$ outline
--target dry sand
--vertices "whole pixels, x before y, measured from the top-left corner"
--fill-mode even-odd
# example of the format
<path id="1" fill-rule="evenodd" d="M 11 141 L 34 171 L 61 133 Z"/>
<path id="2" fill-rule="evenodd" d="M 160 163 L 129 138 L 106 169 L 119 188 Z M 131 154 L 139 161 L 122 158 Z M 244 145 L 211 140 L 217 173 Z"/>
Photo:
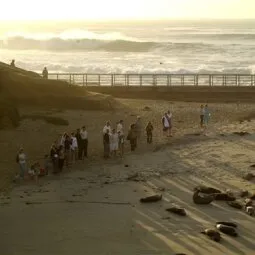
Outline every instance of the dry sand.
<path id="1" fill-rule="evenodd" d="M 231 208 L 223 202 L 215 202 L 210 205 L 202 206 L 194 205 L 192 201 L 192 189 L 199 184 L 206 184 L 222 190 L 231 189 L 234 193 L 244 189 L 255 192 L 255 182 L 242 180 L 243 174 L 253 170 L 249 166 L 255 163 L 255 120 L 240 123 L 237 119 L 254 112 L 254 105 L 214 104 L 210 105 L 213 116 L 207 136 L 197 136 L 199 118 L 198 103 L 177 103 L 135 100 L 120 100 L 123 105 L 117 112 L 110 113 L 81 111 L 49 112 L 52 116 L 59 116 L 69 120 L 71 127 L 58 127 L 39 121 L 24 121 L 17 130 L 1 131 L 0 142 L 4 160 L 1 164 L 2 185 L 8 182 L 11 171 L 15 172 L 15 153 L 18 146 L 22 143 L 30 158 L 35 159 L 43 155 L 57 135 L 63 132 L 75 129 L 83 124 L 87 125 L 89 133 L 89 159 L 85 164 L 79 163 L 74 166 L 71 171 L 60 176 L 44 178 L 39 187 L 33 184 L 19 186 L 1 197 L 0 224 L 1 230 L 0 239 L 0 254 L 12 255 L 31 254 L 63 254 L 173 254 L 180 252 L 192 255 L 220 254 L 253 255 L 255 250 L 254 235 L 255 219 L 238 210 Z M 124 159 L 102 161 L 101 131 L 105 121 L 109 119 L 114 123 L 119 119 L 124 119 L 126 126 L 134 121 L 136 115 L 141 115 L 144 122 L 152 119 L 155 129 L 154 144 L 148 147 L 144 140 L 135 153 L 128 152 Z M 239 238 L 231 238 L 223 235 L 223 241 L 218 245 L 199 233 L 203 228 L 212 227 L 216 221 L 229 220 L 238 223 Z M 163 112 L 170 108 L 174 113 L 174 137 L 170 139 L 162 137 L 160 118 Z M 164 210 L 174 203 L 187 209 L 187 217 L 182 218 L 168 213 Z M 163 201 L 153 204 L 139 204 L 139 198 L 156 193 L 163 193 Z M 146 178 L 144 182 L 132 182 L 127 180 L 128 176 L 138 172 Z M 251 135 L 240 137 L 232 133 L 236 131 L 248 131 Z M 145 106 L 151 107 L 152 111 L 142 111 Z M 26 205 L 26 202 L 40 202 L 40 204 Z M 23 109 L 23 113 L 31 113 L 31 109 Z"/>

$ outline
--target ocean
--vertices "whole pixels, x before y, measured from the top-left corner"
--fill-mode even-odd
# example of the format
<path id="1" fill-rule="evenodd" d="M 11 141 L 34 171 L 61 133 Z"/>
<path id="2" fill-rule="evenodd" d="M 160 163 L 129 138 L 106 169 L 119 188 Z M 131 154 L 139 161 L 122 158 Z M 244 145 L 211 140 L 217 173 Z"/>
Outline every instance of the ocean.
<path id="1" fill-rule="evenodd" d="M 41 72 L 46 65 L 49 72 L 114 73 L 217 73 L 234 73 L 255 74 L 255 20 L 234 20 L 176 21 L 117 22 L 99 23 L 78 22 L 59 24 L 42 25 L 38 27 L 34 26 L 33 29 L 21 29 L 17 25 L 7 31 L 0 33 L 0 61 L 9 63 L 12 59 L 16 59 L 16 66 L 34 71 Z"/>

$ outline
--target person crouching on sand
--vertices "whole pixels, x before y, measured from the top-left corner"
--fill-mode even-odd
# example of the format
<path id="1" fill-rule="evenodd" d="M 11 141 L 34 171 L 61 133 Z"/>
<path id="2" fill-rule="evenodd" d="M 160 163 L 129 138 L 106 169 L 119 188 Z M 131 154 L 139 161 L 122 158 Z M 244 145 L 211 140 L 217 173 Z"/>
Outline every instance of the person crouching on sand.
<path id="1" fill-rule="evenodd" d="M 127 140 L 129 140 L 130 141 L 131 151 L 134 151 L 136 149 L 137 145 L 137 135 L 136 128 L 135 124 L 132 124 L 130 127 L 129 134 L 128 132 Z"/>
<path id="2" fill-rule="evenodd" d="M 107 159 L 109 158 L 110 150 L 110 139 L 109 128 L 108 130 L 107 128 L 106 133 L 105 132 L 103 137 L 104 151 L 104 158 Z"/>
<path id="3" fill-rule="evenodd" d="M 119 142 L 119 138 L 118 133 L 117 134 L 115 128 L 114 130 L 113 128 L 112 133 L 110 136 L 110 146 L 111 154 L 115 156 L 116 156 L 118 149 Z"/>
<path id="4" fill-rule="evenodd" d="M 152 138 L 153 126 L 151 122 L 149 122 L 146 127 L 147 139 L 147 143 L 150 144 L 152 143 Z"/>

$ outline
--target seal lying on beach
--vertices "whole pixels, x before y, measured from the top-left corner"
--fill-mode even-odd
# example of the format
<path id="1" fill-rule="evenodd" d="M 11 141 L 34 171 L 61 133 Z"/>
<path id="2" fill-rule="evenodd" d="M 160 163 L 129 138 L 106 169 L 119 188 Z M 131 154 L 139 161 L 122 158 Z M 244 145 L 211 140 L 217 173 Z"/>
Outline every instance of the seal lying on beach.
<path id="1" fill-rule="evenodd" d="M 223 225 L 232 227 L 237 228 L 237 224 L 232 222 L 226 222 L 222 221 L 220 222 L 216 222 L 216 225 L 221 224 Z"/>
<path id="2" fill-rule="evenodd" d="M 200 186 L 196 186 L 194 189 L 194 191 L 198 191 L 205 194 L 208 194 L 221 193 L 221 191 L 217 189 L 207 186 L 203 185 L 198 185 Z"/>
<path id="3" fill-rule="evenodd" d="M 255 216 L 255 208 L 252 206 L 247 206 L 245 209 L 246 213 L 251 216 Z"/>
<path id="4" fill-rule="evenodd" d="M 186 216 L 187 215 L 185 210 L 186 209 L 182 208 L 175 206 L 176 207 L 171 207 L 166 209 L 166 211 L 171 212 L 177 214 L 181 216 Z"/>
<path id="5" fill-rule="evenodd" d="M 243 208 L 243 204 L 239 203 L 241 202 L 235 201 L 228 201 L 227 204 L 232 207 L 238 209 L 242 209 Z"/>
<path id="6" fill-rule="evenodd" d="M 246 198 L 244 202 L 244 205 L 245 207 L 252 206 L 253 202 L 250 198 Z"/>
<path id="7" fill-rule="evenodd" d="M 196 204 L 210 204 L 213 200 L 214 202 L 214 195 L 208 195 L 200 196 L 199 193 L 200 193 L 199 191 L 195 191 L 193 195 L 193 202 Z"/>
<path id="8" fill-rule="evenodd" d="M 217 193 L 215 194 L 214 195 L 214 199 L 218 201 L 234 201 L 237 199 L 231 195 L 227 193 Z"/>
<path id="9" fill-rule="evenodd" d="M 204 229 L 206 230 L 200 232 L 205 235 L 206 235 L 212 240 L 218 242 L 221 240 L 221 236 L 219 232 L 217 230 L 211 229 Z"/>
<path id="10" fill-rule="evenodd" d="M 232 237 L 237 237 L 238 235 L 238 233 L 237 233 L 235 228 L 221 224 L 216 224 L 216 228 L 221 232 L 227 235 L 234 236 Z"/>
<path id="11" fill-rule="evenodd" d="M 154 196 L 144 197 L 146 198 L 141 198 L 140 201 L 141 203 L 145 203 L 156 202 L 162 200 L 162 195 L 152 195 Z"/>
<path id="12" fill-rule="evenodd" d="M 240 193 L 240 197 L 243 197 L 241 198 L 246 197 L 250 194 L 249 193 L 247 190 L 241 190 Z"/>

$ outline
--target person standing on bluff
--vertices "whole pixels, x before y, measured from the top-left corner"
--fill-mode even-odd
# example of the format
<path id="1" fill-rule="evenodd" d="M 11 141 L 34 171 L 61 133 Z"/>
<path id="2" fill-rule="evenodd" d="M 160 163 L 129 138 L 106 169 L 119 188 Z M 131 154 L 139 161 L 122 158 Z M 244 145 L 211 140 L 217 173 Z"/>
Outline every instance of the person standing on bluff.
<path id="1" fill-rule="evenodd" d="M 46 67 L 44 67 L 42 74 L 42 75 L 44 79 L 48 79 L 48 71 Z"/>
<path id="2" fill-rule="evenodd" d="M 151 122 L 149 122 L 146 127 L 147 139 L 147 143 L 150 144 L 152 143 L 152 138 L 153 126 Z"/>
<path id="3" fill-rule="evenodd" d="M 136 125 L 134 124 L 133 123 L 130 127 L 130 129 L 128 133 L 127 140 L 131 141 L 130 142 L 131 147 L 131 151 L 134 151 L 136 149 L 137 145 L 137 136 Z"/>
<path id="4" fill-rule="evenodd" d="M 203 128 L 204 124 L 204 120 L 205 110 L 204 105 L 201 105 L 200 108 L 200 127 Z"/>
<path id="5" fill-rule="evenodd" d="M 11 67 L 15 67 L 15 60 L 13 59 L 10 64 Z"/>

